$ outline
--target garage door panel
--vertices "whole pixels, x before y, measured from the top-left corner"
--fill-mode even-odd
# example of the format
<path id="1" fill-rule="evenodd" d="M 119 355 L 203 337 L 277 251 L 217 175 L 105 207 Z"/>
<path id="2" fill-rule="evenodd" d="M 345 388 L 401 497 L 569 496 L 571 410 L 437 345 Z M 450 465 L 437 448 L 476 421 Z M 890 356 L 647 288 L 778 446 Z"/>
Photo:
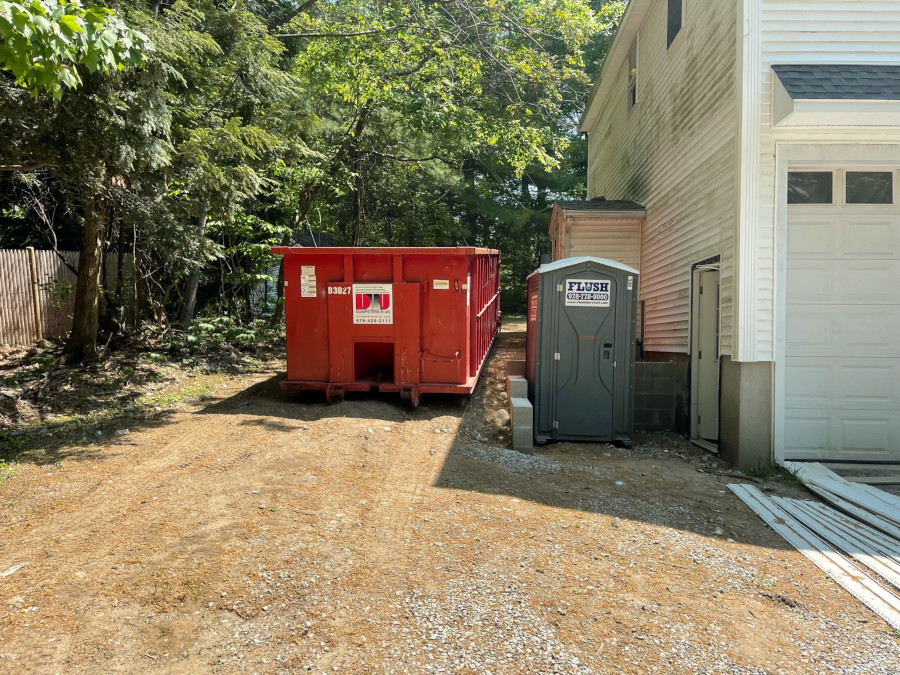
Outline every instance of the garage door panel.
<path id="1" fill-rule="evenodd" d="M 844 359 L 833 359 L 810 357 L 797 357 L 785 360 L 785 407 L 789 410 L 826 410 L 830 408 L 849 410 L 863 410 L 874 409 L 900 412 L 900 359 L 872 359 L 866 358 Z"/>
<path id="2" fill-rule="evenodd" d="M 881 415 L 876 411 L 844 411 L 834 410 L 829 413 L 811 413 L 807 411 L 788 411 L 785 421 L 785 457 L 796 459 L 840 459 L 864 461 L 869 460 L 900 460 L 900 454 L 894 440 L 900 432 L 900 412 L 884 411 Z"/>
<path id="3" fill-rule="evenodd" d="M 832 385 L 834 378 L 832 364 L 813 362 L 799 363 L 794 360 L 787 364 L 785 372 L 785 402 L 787 406 L 817 409 L 832 403 Z"/>
<path id="4" fill-rule="evenodd" d="M 852 257 L 856 255 L 882 257 L 894 257 L 900 255 L 895 221 L 888 217 L 874 218 L 870 216 L 847 217 L 841 226 L 842 253 L 846 256 Z"/>
<path id="5" fill-rule="evenodd" d="M 787 301 L 789 305 L 802 304 L 806 305 L 837 304 L 897 304 L 897 290 L 900 286 L 900 261 L 882 260 L 817 260 L 801 258 L 790 262 L 787 274 Z"/>
<path id="6" fill-rule="evenodd" d="M 824 415 L 814 416 L 795 415 L 797 416 L 786 416 L 785 423 L 785 451 L 787 457 L 798 459 L 810 456 L 823 456 L 833 444 L 829 442 L 829 418 Z"/>
<path id="7" fill-rule="evenodd" d="M 845 363 L 837 367 L 838 373 L 838 394 L 835 401 L 836 405 L 843 407 L 861 406 L 866 407 L 881 407 L 900 411 L 900 365 L 886 362 L 879 367 L 869 363 L 867 358 L 865 365 L 849 363 Z"/>
<path id="8" fill-rule="evenodd" d="M 789 305 L 786 332 L 786 356 L 817 356 L 837 358 L 868 357 L 900 357 L 900 307 L 891 305 Z"/>
<path id="9" fill-rule="evenodd" d="M 838 227 L 833 217 L 800 217 L 792 218 L 787 240 L 787 256 L 799 256 L 832 257 L 837 247 Z"/>
<path id="10" fill-rule="evenodd" d="M 843 416 L 838 419 L 840 434 L 840 445 L 846 452 L 857 453 L 861 452 L 887 454 L 889 450 L 889 442 L 891 421 L 891 417 L 877 418 L 870 417 L 853 419 Z"/>

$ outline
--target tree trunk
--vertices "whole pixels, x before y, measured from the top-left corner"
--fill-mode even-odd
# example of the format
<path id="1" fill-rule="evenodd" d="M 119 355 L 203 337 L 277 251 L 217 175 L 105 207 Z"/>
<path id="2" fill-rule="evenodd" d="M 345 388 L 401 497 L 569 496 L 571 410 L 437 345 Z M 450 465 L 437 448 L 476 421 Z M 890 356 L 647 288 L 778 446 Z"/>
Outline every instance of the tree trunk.
<path id="1" fill-rule="evenodd" d="M 77 363 L 96 360 L 98 355 L 97 346 L 101 261 L 103 237 L 104 209 L 103 202 L 98 198 L 85 200 L 83 205 L 84 219 L 82 230 L 74 309 L 73 326 L 65 350 L 68 362 Z"/>
<path id="2" fill-rule="evenodd" d="M 194 317 L 199 283 L 199 272 L 193 272 L 188 276 L 185 287 L 184 299 L 179 317 L 179 323 L 183 330 L 187 330 L 190 326 Z M 201 238 L 205 236 L 205 232 L 208 215 L 206 208 L 197 218 L 198 236 Z"/>

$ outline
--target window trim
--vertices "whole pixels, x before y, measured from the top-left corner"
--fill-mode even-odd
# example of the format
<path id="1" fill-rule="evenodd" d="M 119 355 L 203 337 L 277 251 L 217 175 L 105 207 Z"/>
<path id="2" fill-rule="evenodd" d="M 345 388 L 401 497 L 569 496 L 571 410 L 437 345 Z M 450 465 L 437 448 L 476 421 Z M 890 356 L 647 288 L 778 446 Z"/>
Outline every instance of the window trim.
<path id="1" fill-rule="evenodd" d="M 830 167 L 790 167 L 787 172 L 786 181 L 787 196 L 786 203 L 787 207 L 816 208 L 840 206 L 843 195 L 840 191 L 840 182 L 838 176 L 840 170 Z M 831 201 L 827 202 L 797 203 L 792 203 L 789 201 L 790 195 L 790 175 L 793 173 L 827 173 L 831 174 L 832 186 Z"/>
<path id="2" fill-rule="evenodd" d="M 684 27 L 684 20 L 685 0 L 667 0 L 666 23 L 666 48 L 669 50 L 681 34 Z M 671 22 L 672 10 L 674 5 L 678 6 L 680 11 L 678 25 L 674 33 L 671 33 Z"/>
<path id="3" fill-rule="evenodd" d="M 627 112 L 630 113 L 638 104 L 638 89 L 637 85 L 639 61 L 638 50 L 638 41 L 636 37 L 629 51 L 626 60 L 626 65 L 627 87 L 626 92 Z M 634 64 L 632 67 L 632 60 Z"/>
<path id="4" fill-rule="evenodd" d="M 898 189 L 897 180 L 897 170 L 886 168 L 864 168 L 852 167 L 838 170 L 841 175 L 841 206 L 858 207 L 892 207 L 897 206 Z M 857 202 L 851 203 L 847 201 L 847 175 L 850 173 L 887 173 L 891 175 L 891 202 L 887 203 Z"/>
<path id="5" fill-rule="evenodd" d="M 856 163 L 852 161 L 838 164 L 830 163 L 817 164 L 813 163 L 798 164 L 789 166 L 785 175 L 785 190 L 787 190 L 788 174 L 796 172 L 831 172 L 833 181 L 831 203 L 806 204 L 800 203 L 788 203 L 786 193 L 784 197 L 784 204 L 788 209 L 799 208 L 805 209 L 824 208 L 837 208 L 896 209 L 900 208 L 900 169 L 893 165 L 871 165 L 867 163 Z M 856 203 L 848 203 L 846 197 L 846 176 L 847 172 L 883 172 L 892 174 L 892 203 L 888 204 Z"/>

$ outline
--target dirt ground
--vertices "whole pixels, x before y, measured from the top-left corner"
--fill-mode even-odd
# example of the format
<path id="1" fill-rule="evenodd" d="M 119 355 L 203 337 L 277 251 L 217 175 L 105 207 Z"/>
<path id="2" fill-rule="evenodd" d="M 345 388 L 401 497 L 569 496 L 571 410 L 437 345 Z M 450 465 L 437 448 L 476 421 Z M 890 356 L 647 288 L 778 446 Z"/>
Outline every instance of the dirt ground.
<path id="1" fill-rule="evenodd" d="M 221 378 L 211 399 L 196 407 L 132 423 L 127 434 L 104 434 L 89 445 L 60 443 L 25 455 L 0 485 L 0 576 L 0 592 L 0 671 L 12 673 L 147 672 L 484 673 L 900 673 L 900 637 L 771 531 L 727 489 L 729 468 L 673 435 L 646 436 L 631 450 L 596 444 L 550 444 L 529 456 L 512 451 L 494 414 L 504 406 L 503 363 L 523 350 L 522 324 L 511 324 L 500 337 L 472 400 L 428 395 L 414 412 L 395 396 L 357 395 L 331 407 L 316 393 L 281 392 L 277 362 L 269 372 Z M 805 496 L 802 489 L 774 475 L 756 484 L 779 494 Z"/>

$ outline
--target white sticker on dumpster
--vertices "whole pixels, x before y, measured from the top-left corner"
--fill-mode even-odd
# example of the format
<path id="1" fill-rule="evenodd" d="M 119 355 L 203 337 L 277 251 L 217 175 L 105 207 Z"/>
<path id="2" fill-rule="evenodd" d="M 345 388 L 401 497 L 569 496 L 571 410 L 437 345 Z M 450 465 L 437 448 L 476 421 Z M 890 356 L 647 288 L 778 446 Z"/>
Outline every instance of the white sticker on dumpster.
<path id="1" fill-rule="evenodd" d="M 610 280 L 574 279 L 567 279 L 565 290 L 565 306 L 596 307 L 610 307 Z"/>
<path id="2" fill-rule="evenodd" d="M 305 275 L 301 275 L 301 298 L 313 298 L 317 297 L 317 283 L 316 276 L 310 276 L 303 274 Z"/>
<path id="3" fill-rule="evenodd" d="M 392 284 L 353 284 L 353 324 L 393 324 L 393 309 Z"/>

